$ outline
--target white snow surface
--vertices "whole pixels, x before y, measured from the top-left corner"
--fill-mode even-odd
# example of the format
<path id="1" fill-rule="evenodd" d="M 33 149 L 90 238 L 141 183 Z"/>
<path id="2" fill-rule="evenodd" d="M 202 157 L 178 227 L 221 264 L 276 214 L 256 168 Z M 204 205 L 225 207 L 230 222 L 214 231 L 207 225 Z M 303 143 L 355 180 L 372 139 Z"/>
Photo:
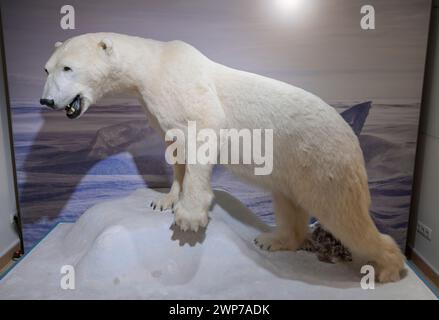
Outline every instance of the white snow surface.
<path id="1" fill-rule="evenodd" d="M 148 204 L 166 190 L 138 189 L 129 196 L 100 203 L 90 208 L 73 224 L 60 224 L 33 250 L 18 263 L 0 282 L 0 299 L 436 299 L 434 295 L 409 267 L 405 278 L 398 282 L 382 285 L 377 283 L 374 290 L 363 290 L 360 285 L 362 260 L 349 263 L 328 264 L 321 262 L 310 252 L 263 252 L 253 244 L 253 239 L 261 232 L 270 228 L 234 197 L 223 191 L 215 191 L 215 199 L 210 214 L 211 219 L 207 228 L 197 233 L 182 232 L 171 226 L 173 222 L 173 215 L 170 211 L 156 212 Z M 60 268 L 65 265 L 73 265 L 75 272 L 75 290 L 62 290 L 60 284 L 63 275 Z"/>

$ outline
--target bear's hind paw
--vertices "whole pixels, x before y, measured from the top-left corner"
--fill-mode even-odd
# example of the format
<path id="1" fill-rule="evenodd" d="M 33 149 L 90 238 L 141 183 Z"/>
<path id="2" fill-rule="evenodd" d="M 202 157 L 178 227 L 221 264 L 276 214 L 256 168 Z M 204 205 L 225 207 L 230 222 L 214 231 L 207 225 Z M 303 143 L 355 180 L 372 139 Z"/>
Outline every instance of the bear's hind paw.
<path id="1" fill-rule="evenodd" d="M 254 244 L 262 250 L 271 251 L 287 250 L 294 251 L 298 249 L 299 247 L 295 241 L 287 236 L 279 234 L 275 232 L 269 232 L 267 233 L 261 233 L 258 237 L 254 239 Z"/>

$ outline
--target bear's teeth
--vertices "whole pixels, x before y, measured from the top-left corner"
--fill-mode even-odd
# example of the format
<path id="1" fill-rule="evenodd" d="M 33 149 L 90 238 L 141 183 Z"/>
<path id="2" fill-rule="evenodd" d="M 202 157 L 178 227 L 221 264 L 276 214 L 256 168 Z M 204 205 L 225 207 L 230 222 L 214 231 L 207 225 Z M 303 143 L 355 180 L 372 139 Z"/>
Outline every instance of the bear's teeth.
<path id="1" fill-rule="evenodd" d="M 69 105 L 68 108 L 67 112 L 70 116 L 71 115 L 76 111 L 74 107 L 73 109 L 73 107 Z"/>

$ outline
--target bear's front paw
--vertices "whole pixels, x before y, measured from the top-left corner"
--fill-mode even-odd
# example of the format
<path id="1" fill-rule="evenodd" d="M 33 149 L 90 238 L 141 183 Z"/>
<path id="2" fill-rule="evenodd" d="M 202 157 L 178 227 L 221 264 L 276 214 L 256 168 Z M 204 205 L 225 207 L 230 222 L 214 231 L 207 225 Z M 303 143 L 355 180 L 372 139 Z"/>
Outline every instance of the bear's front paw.
<path id="1" fill-rule="evenodd" d="M 178 194 L 171 193 L 171 192 L 161 197 L 157 200 L 150 203 L 150 207 L 151 207 L 155 210 L 159 210 L 161 211 L 169 209 L 173 209 L 176 204 L 178 200 Z"/>
<path id="2" fill-rule="evenodd" d="M 208 212 L 200 210 L 188 210 L 179 202 L 175 205 L 174 210 L 175 216 L 175 224 L 180 227 L 181 231 L 189 231 L 187 230 L 197 232 L 201 226 L 203 228 L 207 226 L 208 222 Z"/>

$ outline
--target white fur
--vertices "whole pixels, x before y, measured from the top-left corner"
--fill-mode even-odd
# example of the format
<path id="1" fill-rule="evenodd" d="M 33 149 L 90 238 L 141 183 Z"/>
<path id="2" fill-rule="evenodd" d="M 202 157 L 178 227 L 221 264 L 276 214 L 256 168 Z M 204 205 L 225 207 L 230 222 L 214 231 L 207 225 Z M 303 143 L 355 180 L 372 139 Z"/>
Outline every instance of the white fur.
<path id="1" fill-rule="evenodd" d="M 85 98 L 84 111 L 106 93 L 118 91 L 129 91 L 136 95 L 143 105 L 151 125 L 163 135 L 168 129 L 185 129 L 189 120 L 196 120 L 198 128 L 274 129 L 273 170 L 272 175 L 256 176 L 252 165 L 229 165 L 230 169 L 238 175 L 271 191 L 278 225 L 275 232 L 262 235 L 255 240 L 262 248 L 272 250 L 296 250 L 306 240 L 309 216 L 314 216 L 352 251 L 376 263 L 378 278 L 382 281 L 396 281 L 403 266 L 403 256 L 392 239 L 379 233 L 369 215 L 370 197 L 362 152 L 357 139 L 350 127 L 333 108 L 314 95 L 294 86 L 258 75 L 226 67 L 210 60 L 190 45 L 180 41 L 162 42 L 112 33 L 84 34 L 68 40 L 57 48 L 45 66 L 50 73 L 42 97 L 55 100 L 56 108 L 62 108 L 79 93 Z M 167 209 L 174 205 L 175 221 L 182 229 L 195 231 L 208 224 L 208 209 L 212 199 L 210 184 L 212 165 L 175 165 L 174 180 L 170 193 L 153 204 L 156 208 Z M 66 65 L 74 70 L 67 74 L 61 70 Z"/>

